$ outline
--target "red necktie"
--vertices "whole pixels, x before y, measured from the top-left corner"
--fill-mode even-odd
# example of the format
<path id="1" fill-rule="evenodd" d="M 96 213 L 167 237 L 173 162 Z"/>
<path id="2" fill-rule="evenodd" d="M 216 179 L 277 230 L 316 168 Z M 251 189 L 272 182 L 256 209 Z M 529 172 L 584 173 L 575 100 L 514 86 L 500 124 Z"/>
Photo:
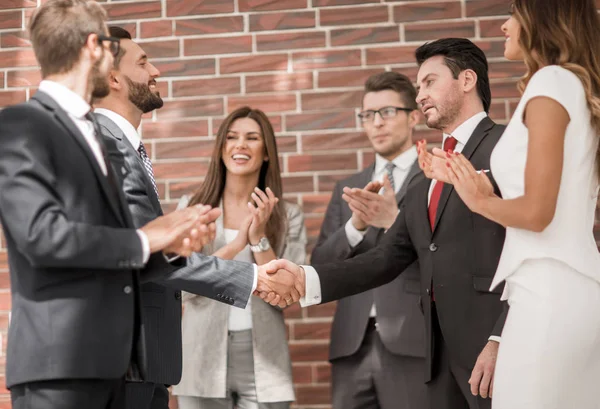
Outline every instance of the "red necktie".
<path id="1" fill-rule="evenodd" d="M 436 216 L 437 210 L 439 203 L 440 198 L 444 183 L 436 181 L 431 196 L 428 210 L 430 225 L 433 232 Z M 454 137 L 448 136 L 443 144 L 443 149 L 446 153 L 448 150 L 452 151 L 456 148 L 457 141 Z"/>

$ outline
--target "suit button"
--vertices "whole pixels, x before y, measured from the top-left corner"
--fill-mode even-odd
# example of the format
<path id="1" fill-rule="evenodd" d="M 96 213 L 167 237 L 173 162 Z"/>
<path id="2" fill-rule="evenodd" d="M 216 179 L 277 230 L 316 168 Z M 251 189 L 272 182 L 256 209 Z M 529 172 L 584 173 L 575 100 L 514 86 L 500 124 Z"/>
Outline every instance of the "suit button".
<path id="1" fill-rule="evenodd" d="M 429 246 L 429 250 L 432 252 L 436 252 L 438 249 L 437 245 L 435 243 L 431 243 Z"/>
<path id="2" fill-rule="evenodd" d="M 124 176 L 127 172 L 126 168 L 124 167 L 123 168 L 122 166 L 121 171 Z"/>
<path id="3" fill-rule="evenodd" d="M 176 291 L 174 295 L 175 297 L 175 299 L 180 300 L 181 300 L 181 293 L 180 291 Z"/>
<path id="4" fill-rule="evenodd" d="M 131 294 L 132 290 L 131 286 L 126 286 L 123 288 L 123 292 L 126 294 Z"/>
<path id="5" fill-rule="evenodd" d="M 427 295 L 431 295 L 431 291 L 430 288 L 427 288 L 426 291 Z"/>

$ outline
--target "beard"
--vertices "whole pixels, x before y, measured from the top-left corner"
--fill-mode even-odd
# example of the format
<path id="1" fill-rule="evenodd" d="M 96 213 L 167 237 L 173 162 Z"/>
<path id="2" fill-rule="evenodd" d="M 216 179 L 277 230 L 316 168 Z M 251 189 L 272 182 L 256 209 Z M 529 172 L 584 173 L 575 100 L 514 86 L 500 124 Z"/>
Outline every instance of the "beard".
<path id="1" fill-rule="evenodd" d="M 429 117 L 426 116 L 426 124 L 429 128 L 434 129 L 443 130 L 450 124 L 454 123 L 461 113 L 463 101 L 459 96 L 451 96 L 447 100 L 434 106 L 437 115 Z"/>
<path id="2" fill-rule="evenodd" d="M 150 112 L 163 106 L 163 101 L 158 91 L 152 92 L 149 87 L 149 84 L 135 82 L 126 76 L 125 77 L 129 89 L 128 98 L 133 104 L 144 113 Z"/>
<path id="3" fill-rule="evenodd" d="M 104 98 L 110 94 L 110 89 L 108 77 L 108 74 L 102 74 L 100 67 L 103 61 L 102 59 L 95 63 L 92 69 L 92 100 L 100 99 Z"/>

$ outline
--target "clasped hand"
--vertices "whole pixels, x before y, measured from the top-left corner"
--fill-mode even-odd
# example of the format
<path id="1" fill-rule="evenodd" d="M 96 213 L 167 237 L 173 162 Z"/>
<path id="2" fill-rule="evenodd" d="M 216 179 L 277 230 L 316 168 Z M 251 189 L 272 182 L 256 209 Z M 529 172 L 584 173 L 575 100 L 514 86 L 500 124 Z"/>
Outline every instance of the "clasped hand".
<path id="1" fill-rule="evenodd" d="M 151 253 L 162 251 L 166 254 L 175 254 L 185 257 L 189 257 L 192 253 L 200 251 L 205 245 L 214 240 L 216 233 L 216 228 L 215 221 L 221 215 L 221 210 L 207 205 L 197 205 L 174 211 L 167 215 L 161 216 L 145 225 L 140 230 L 145 234 L 148 239 Z"/>
<path id="2" fill-rule="evenodd" d="M 278 306 L 283 308 L 299 301 L 301 297 L 305 296 L 305 274 L 303 268 L 285 259 L 277 259 L 258 267 L 258 274 L 257 287 L 254 294 L 273 306 Z"/>

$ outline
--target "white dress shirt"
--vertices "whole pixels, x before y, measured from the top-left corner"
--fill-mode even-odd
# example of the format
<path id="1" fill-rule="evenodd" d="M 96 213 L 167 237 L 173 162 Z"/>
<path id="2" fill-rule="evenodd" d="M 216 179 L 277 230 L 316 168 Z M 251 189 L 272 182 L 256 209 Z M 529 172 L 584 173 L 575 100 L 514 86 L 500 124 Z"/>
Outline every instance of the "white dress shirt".
<path id="1" fill-rule="evenodd" d="M 104 175 L 107 176 L 107 169 L 100 145 L 95 135 L 95 131 L 93 123 L 84 117 L 91 111 L 91 106 L 79 95 L 67 87 L 54 81 L 44 80 L 40 82 L 38 90 L 44 92 L 49 96 L 66 112 L 82 134 L 98 163 Z M 143 253 L 143 262 L 146 263 L 150 256 L 150 247 L 148 239 L 145 233 L 138 229 L 136 231 L 141 242 Z"/>
<path id="2" fill-rule="evenodd" d="M 395 194 L 399 191 L 418 156 L 416 147 L 412 146 L 411 148 L 402 153 L 391 161 L 395 166 L 392 171 L 394 182 Z M 369 228 L 361 231 L 355 228 L 352 222 L 352 218 L 350 218 L 345 225 L 345 231 L 348 242 L 351 247 L 355 247 L 362 242 Z M 383 182 L 383 176 L 387 173 L 386 168 L 388 161 L 377 153 L 375 159 L 375 166 L 371 180 L 376 181 Z M 374 303 L 370 311 L 370 317 L 376 317 L 376 308 Z"/>
<path id="3" fill-rule="evenodd" d="M 314 268 L 310 266 L 302 266 L 305 272 L 305 279 L 306 283 L 305 290 L 305 296 L 300 301 L 301 306 L 305 307 L 318 304 L 321 302 L 321 291 L 320 282 L 318 274 Z M 452 134 L 453 137 L 458 140 L 455 149 L 456 152 L 461 152 L 479 123 L 488 115 L 482 111 L 461 124 Z M 428 203 L 431 196 L 433 187 L 436 182 L 434 179 L 430 186 L 428 197 Z M 500 342 L 500 337 L 490 336 L 489 340 Z M 451 135 L 443 134 L 444 140 Z"/>

